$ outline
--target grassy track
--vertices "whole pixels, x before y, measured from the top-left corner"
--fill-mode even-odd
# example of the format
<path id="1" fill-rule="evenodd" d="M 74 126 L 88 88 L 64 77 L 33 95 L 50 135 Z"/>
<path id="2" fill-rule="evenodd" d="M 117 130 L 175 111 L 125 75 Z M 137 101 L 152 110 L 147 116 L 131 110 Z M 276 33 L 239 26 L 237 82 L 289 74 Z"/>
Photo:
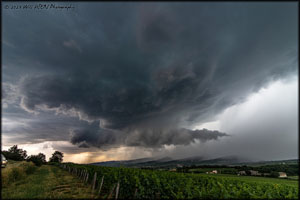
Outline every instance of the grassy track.
<path id="1" fill-rule="evenodd" d="M 95 198 L 90 187 L 82 184 L 79 179 L 73 176 L 67 172 L 55 166 L 44 165 L 37 168 L 37 170 L 32 174 L 25 176 L 25 178 L 18 180 L 7 185 L 2 185 L 2 198 L 6 199 L 19 198 L 31 199 L 34 198 L 40 199 L 47 198 L 61 199 L 72 198 L 72 199 L 77 198 Z M 7 169 L 4 169 L 2 173 L 6 173 L 9 168 L 16 167 L 20 164 L 18 163 L 13 163 L 10 167 L 8 164 Z"/>

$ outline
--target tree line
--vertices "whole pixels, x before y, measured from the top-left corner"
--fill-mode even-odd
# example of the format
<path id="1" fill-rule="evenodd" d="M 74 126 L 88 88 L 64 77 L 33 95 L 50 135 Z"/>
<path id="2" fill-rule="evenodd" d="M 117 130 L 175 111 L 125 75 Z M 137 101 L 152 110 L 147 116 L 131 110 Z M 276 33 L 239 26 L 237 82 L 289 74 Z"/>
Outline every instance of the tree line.
<path id="1" fill-rule="evenodd" d="M 297 176 L 299 172 L 299 164 L 295 163 L 296 164 L 292 164 L 286 163 L 288 164 L 275 164 L 256 166 L 252 166 L 244 165 L 238 166 L 218 165 L 202 165 L 198 166 L 194 165 L 190 166 L 184 166 L 180 168 L 177 168 L 177 172 L 190 173 L 191 173 L 190 169 L 202 169 L 202 168 L 219 169 L 221 170 L 223 174 L 236 174 L 240 171 L 245 171 L 246 175 L 251 175 L 250 170 L 253 170 L 258 171 L 261 173 L 268 173 L 270 174 L 266 176 L 274 177 L 278 178 L 278 172 L 284 172 L 289 176 Z M 203 171 L 193 171 L 193 173 L 203 173 Z"/>
<path id="2" fill-rule="evenodd" d="M 2 153 L 8 160 L 21 161 L 30 161 L 34 163 L 35 165 L 40 166 L 47 163 L 45 154 L 41 153 L 36 154 L 38 155 L 33 155 L 27 156 L 27 151 L 20 148 L 19 149 L 17 145 L 14 145 L 11 147 L 6 151 L 2 151 Z M 49 162 L 60 163 L 63 161 L 63 153 L 59 151 L 55 151 L 52 155 L 52 157 L 50 157 Z"/>

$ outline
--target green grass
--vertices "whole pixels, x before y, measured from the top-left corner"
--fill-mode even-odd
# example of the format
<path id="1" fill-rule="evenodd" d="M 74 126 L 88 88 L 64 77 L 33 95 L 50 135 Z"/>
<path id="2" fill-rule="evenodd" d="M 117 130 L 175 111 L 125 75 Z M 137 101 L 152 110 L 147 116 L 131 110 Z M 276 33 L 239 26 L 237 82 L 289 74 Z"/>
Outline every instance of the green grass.
<path id="1" fill-rule="evenodd" d="M 280 184 L 284 184 L 292 186 L 298 187 L 298 183 L 299 184 L 297 179 L 290 179 L 272 178 L 264 177 L 246 176 L 241 176 L 226 174 L 196 174 L 200 176 L 211 177 L 220 177 L 233 180 L 238 180 L 248 182 L 265 183 Z"/>
<path id="2" fill-rule="evenodd" d="M 92 193 L 91 187 L 83 184 L 79 179 L 73 176 L 67 172 L 55 166 L 48 165 L 44 165 L 36 169 L 36 171 L 29 175 L 24 175 L 21 179 L 11 182 L 4 181 L 3 179 L 7 178 L 9 176 L 4 176 L 13 168 L 20 168 L 21 162 L 16 162 L 12 163 L 9 163 L 7 167 L 2 172 L 2 183 L 5 182 L 2 186 L 2 199 L 17 199 L 21 198 L 30 199 L 35 198 L 40 199 L 47 198 L 45 199 L 53 198 L 57 199 L 76 198 L 94 198 L 94 195 Z"/>
<path id="3" fill-rule="evenodd" d="M 288 179 L 276 178 L 263 177 L 247 176 L 239 176 L 231 174 L 205 174 L 205 172 L 210 172 L 213 170 L 218 170 L 218 172 L 228 170 L 228 168 L 197 168 L 193 169 L 190 169 L 189 172 L 193 172 L 204 173 L 202 174 L 193 174 L 196 175 L 212 177 L 222 177 L 229 178 L 235 180 L 248 181 L 252 182 L 256 182 L 275 183 L 273 184 L 280 183 L 294 186 L 298 186 L 298 176 L 289 176 Z"/>
<path id="4" fill-rule="evenodd" d="M 299 176 L 289 176 L 288 179 L 297 180 L 299 179 Z"/>
<path id="5" fill-rule="evenodd" d="M 229 172 L 229 171 L 233 173 L 236 173 L 237 171 L 236 169 L 230 168 L 195 168 L 193 169 L 189 169 L 189 172 L 194 172 L 203 173 L 210 172 L 214 170 L 217 170 L 219 174 L 220 170 L 222 172 Z"/>

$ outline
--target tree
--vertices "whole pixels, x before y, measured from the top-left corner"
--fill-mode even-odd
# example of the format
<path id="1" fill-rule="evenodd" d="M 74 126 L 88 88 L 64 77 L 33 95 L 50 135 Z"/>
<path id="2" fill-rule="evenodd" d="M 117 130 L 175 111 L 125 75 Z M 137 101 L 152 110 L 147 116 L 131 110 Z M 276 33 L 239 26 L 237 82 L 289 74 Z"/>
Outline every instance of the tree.
<path id="1" fill-rule="evenodd" d="M 39 153 L 38 156 L 39 159 L 44 163 L 46 163 L 46 157 L 43 153 Z"/>
<path id="2" fill-rule="evenodd" d="M 270 176 L 271 177 L 278 178 L 279 177 L 279 173 L 274 171 L 271 171 Z"/>
<path id="3" fill-rule="evenodd" d="M 55 151 L 52 155 L 52 157 L 48 160 L 51 162 L 57 162 L 61 163 L 63 160 L 63 153 L 58 151 Z"/>
<path id="4" fill-rule="evenodd" d="M 46 163 L 46 156 L 44 154 L 40 153 L 37 155 L 32 155 L 27 158 L 27 161 L 32 161 L 35 165 L 40 166 L 41 166 L 41 165 Z"/>
<path id="5" fill-rule="evenodd" d="M 12 146 L 8 151 L 2 151 L 3 154 L 7 159 L 19 161 L 25 160 L 27 156 L 27 154 L 26 150 L 20 149 L 19 149 L 17 145 Z"/>

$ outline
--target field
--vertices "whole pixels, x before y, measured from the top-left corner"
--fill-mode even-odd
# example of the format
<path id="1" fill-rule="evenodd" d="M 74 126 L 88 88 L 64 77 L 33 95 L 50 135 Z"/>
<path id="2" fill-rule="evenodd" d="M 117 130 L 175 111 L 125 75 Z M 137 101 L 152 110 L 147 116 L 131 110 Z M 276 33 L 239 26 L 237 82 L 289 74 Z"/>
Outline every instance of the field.
<path id="1" fill-rule="evenodd" d="M 30 199 L 35 198 L 39 199 L 44 198 L 48 199 L 52 198 L 56 199 L 77 198 L 94 198 L 91 188 L 84 184 L 76 177 L 61 169 L 56 166 L 44 165 L 40 167 L 35 167 L 32 163 L 24 162 L 18 162 L 10 161 L 6 168 L 2 168 L 2 178 L 1 176 L 2 184 L 2 198 L 5 199 Z"/>
<path id="2" fill-rule="evenodd" d="M 197 173 L 202 173 L 211 172 L 213 170 L 218 170 L 216 171 L 221 172 L 236 174 L 237 172 L 237 170 L 230 168 L 197 168 L 193 169 L 189 169 L 188 172 Z"/>
<path id="3" fill-rule="evenodd" d="M 118 167 L 103 167 L 91 165 L 83 165 L 68 163 L 49 165 L 44 165 L 37 167 L 29 162 L 10 162 L 7 167 L 2 170 L 2 198 L 6 199 L 17 198 L 53 198 L 57 199 L 74 198 L 82 198 L 86 199 L 97 198 L 110 199 L 114 198 L 123 199 L 128 198 L 133 199 L 187 199 L 194 198 L 217 199 L 296 199 L 298 196 L 298 180 L 272 178 L 240 176 L 223 174 L 197 174 L 150 170 L 146 170 Z"/>
<path id="4" fill-rule="evenodd" d="M 299 178 L 299 176 L 289 176 L 288 179 L 298 180 Z"/>
<path id="5" fill-rule="evenodd" d="M 225 174 L 214 174 L 210 175 L 203 174 L 203 176 L 208 177 L 221 177 L 226 179 L 237 180 L 248 182 L 259 183 L 265 183 L 280 184 L 289 185 L 293 187 L 298 187 L 298 181 L 286 179 L 276 178 L 257 177 L 251 176 L 241 176 Z"/>
<path id="6" fill-rule="evenodd" d="M 212 170 L 216 170 L 220 173 L 225 174 L 232 174 L 236 175 L 240 171 L 246 171 L 253 170 L 261 172 L 259 173 L 263 173 L 280 172 L 286 172 L 287 176 L 290 177 L 296 177 L 298 174 L 299 165 L 296 163 L 287 161 L 285 164 L 277 163 L 271 164 L 267 161 L 263 166 L 262 162 L 261 165 L 245 165 L 229 166 L 223 165 L 225 166 L 212 166 L 204 165 L 185 167 L 184 167 L 178 170 L 180 171 L 190 173 L 200 173 L 211 172 Z"/>
<path id="7" fill-rule="evenodd" d="M 88 165 L 79 165 L 70 163 L 61 165 L 61 167 L 76 175 L 85 182 L 94 185 L 95 189 L 100 190 L 100 197 L 105 198 L 114 198 L 118 195 L 118 198 L 146 198 L 157 199 L 161 198 L 166 199 L 180 199 L 195 198 L 218 199 L 260 199 L 286 199 L 284 198 L 294 199 L 298 197 L 298 182 L 294 180 L 258 177 L 246 177 L 230 175 L 220 175 L 192 174 L 160 171 L 144 170 L 128 168 L 122 168 L 104 167 Z M 102 180 L 104 180 L 102 185 Z"/>

